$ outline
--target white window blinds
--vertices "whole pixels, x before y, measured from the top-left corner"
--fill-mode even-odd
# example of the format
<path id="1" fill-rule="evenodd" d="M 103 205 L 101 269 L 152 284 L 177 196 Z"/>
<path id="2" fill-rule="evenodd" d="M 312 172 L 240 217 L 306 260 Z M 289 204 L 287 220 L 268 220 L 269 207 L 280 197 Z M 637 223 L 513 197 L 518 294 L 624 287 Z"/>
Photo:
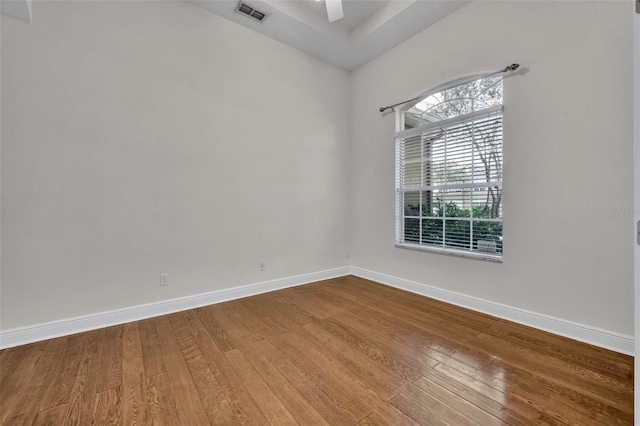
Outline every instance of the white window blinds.
<path id="1" fill-rule="evenodd" d="M 396 134 L 396 244 L 403 247 L 436 250 L 460 254 L 471 253 L 489 258 L 500 258 L 502 252 L 502 107 L 498 105 L 451 118 L 422 125 Z"/>

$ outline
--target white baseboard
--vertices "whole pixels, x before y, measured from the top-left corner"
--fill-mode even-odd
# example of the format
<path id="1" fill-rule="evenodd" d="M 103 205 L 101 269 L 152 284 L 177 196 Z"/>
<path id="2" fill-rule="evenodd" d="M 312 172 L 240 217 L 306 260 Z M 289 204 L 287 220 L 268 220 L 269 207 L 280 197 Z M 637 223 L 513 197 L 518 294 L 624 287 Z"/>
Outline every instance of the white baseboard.
<path id="1" fill-rule="evenodd" d="M 351 274 L 390 286 L 473 310 L 559 335 L 632 356 L 634 355 L 634 337 L 605 330 L 509 306 L 411 281 L 383 274 L 357 267 L 351 267 Z"/>
<path id="2" fill-rule="evenodd" d="M 351 274 L 390 286 L 501 318 L 566 337 L 633 356 L 635 342 L 633 337 L 501 304 L 411 281 L 353 266 L 339 268 L 268 281 L 158 302 L 23 327 L 0 331 L 0 349 L 12 347 L 63 336 L 159 316 L 263 293 Z"/>
<path id="3" fill-rule="evenodd" d="M 351 272 L 348 266 L 334 269 L 278 279 L 200 294 L 110 311 L 93 314 L 0 331 L 0 349 L 12 347 L 49 339 L 92 330 L 177 312 L 272 291 L 347 275 Z"/>

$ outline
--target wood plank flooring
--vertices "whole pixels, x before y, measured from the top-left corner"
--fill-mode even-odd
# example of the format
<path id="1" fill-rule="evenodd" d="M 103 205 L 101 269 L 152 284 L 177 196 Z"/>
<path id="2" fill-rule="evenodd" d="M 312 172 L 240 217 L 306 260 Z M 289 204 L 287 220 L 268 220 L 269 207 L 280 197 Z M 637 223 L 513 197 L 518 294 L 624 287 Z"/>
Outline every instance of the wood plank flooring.
<path id="1" fill-rule="evenodd" d="M 327 425 L 525 425 L 536 424 L 563 425 L 629 425 L 633 423 L 633 358 L 353 277 L 349 276 L 113 327 L 4 350 L 0 352 L 0 425 L 124 425 L 143 424 L 192 426 L 214 424 Z"/>

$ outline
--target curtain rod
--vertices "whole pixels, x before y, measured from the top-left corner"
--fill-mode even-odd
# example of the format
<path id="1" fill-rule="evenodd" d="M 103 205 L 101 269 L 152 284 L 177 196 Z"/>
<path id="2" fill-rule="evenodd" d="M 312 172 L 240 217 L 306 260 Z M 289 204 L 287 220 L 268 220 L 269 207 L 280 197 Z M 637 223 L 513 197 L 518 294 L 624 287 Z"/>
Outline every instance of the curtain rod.
<path id="1" fill-rule="evenodd" d="M 500 70 L 495 71 L 488 74 L 472 78 L 475 80 L 492 76 L 497 74 L 504 73 L 508 71 L 515 71 L 520 65 L 514 63 Z M 420 94 L 420 96 L 407 100 L 388 106 L 379 108 L 379 112 L 383 112 L 389 109 L 392 109 L 396 107 L 413 101 L 417 101 L 423 98 L 425 96 Z"/>

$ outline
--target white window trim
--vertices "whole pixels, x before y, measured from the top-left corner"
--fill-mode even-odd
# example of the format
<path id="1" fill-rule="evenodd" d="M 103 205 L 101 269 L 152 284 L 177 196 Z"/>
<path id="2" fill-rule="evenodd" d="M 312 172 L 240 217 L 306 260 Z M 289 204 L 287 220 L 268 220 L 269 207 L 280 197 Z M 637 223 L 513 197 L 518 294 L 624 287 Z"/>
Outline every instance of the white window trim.
<path id="1" fill-rule="evenodd" d="M 406 249 L 418 251 L 449 255 L 466 258 L 489 261 L 499 263 L 503 263 L 502 255 L 497 255 L 479 252 L 470 252 L 461 250 L 442 248 L 441 247 L 412 244 L 395 243 L 396 248 Z"/>
<path id="2" fill-rule="evenodd" d="M 422 125 L 408 130 L 395 132 L 394 137 L 408 138 L 411 137 L 416 136 L 428 130 L 448 127 L 452 123 L 460 122 L 461 121 L 460 117 L 454 117 L 445 120 L 441 120 L 436 122 L 428 123 Z M 464 115 L 464 121 L 472 121 L 480 117 L 502 111 L 503 107 L 502 105 L 497 105 L 492 107 L 479 110 Z"/>
<path id="3" fill-rule="evenodd" d="M 400 232 L 401 228 L 397 224 L 399 217 L 404 218 L 404 206 L 397 202 L 401 192 L 399 189 L 400 185 L 397 181 L 395 185 L 396 191 L 396 204 L 398 209 L 402 211 L 396 211 L 395 226 L 396 230 L 395 235 L 395 247 L 403 249 L 449 255 L 459 257 L 503 263 L 503 257 L 504 253 L 487 253 L 475 251 L 469 251 L 436 246 L 411 243 L 400 243 Z M 427 123 L 412 129 L 401 131 L 404 127 L 404 113 L 411 108 L 414 103 L 406 105 L 400 108 L 396 109 L 396 132 L 394 135 L 394 141 L 398 138 L 407 138 L 416 136 L 426 131 L 434 129 L 447 127 L 451 123 L 459 122 L 461 118 L 457 117 L 430 123 Z M 481 75 L 475 74 L 442 84 L 431 90 L 424 92 L 423 97 L 425 98 L 434 93 L 453 87 L 471 82 L 483 77 Z M 497 112 L 504 112 L 503 104 L 498 106 L 482 109 L 465 115 L 465 121 L 470 121 L 477 118 Z M 399 154 L 397 145 L 396 148 L 396 161 Z M 485 186 L 493 183 L 489 182 L 479 186 Z M 468 188 L 471 185 L 461 185 Z M 453 185 L 444 185 L 449 188 Z M 396 169 L 396 180 L 398 178 Z M 501 182 L 499 186 L 503 186 Z"/>

